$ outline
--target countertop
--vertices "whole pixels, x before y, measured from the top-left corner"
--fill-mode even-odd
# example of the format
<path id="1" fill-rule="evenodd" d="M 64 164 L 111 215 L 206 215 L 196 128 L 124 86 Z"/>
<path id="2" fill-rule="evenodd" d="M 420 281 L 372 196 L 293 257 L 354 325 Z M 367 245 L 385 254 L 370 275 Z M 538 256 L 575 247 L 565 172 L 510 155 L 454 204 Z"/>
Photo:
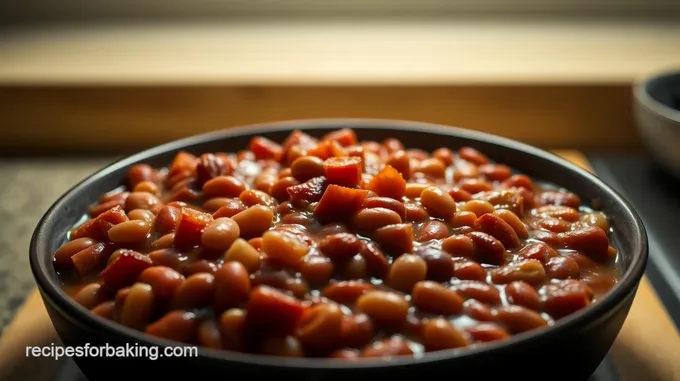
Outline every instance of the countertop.
<path id="1" fill-rule="evenodd" d="M 0 230 L 0 332 L 4 330 L 35 284 L 30 270 L 27 252 L 31 236 L 38 221 L 54 201 L 76 183 L 114 159 L 110 158 L 40 158 L 14 159 L 1 158 L 0 163 L 0 218 L 2 224 Z"/>

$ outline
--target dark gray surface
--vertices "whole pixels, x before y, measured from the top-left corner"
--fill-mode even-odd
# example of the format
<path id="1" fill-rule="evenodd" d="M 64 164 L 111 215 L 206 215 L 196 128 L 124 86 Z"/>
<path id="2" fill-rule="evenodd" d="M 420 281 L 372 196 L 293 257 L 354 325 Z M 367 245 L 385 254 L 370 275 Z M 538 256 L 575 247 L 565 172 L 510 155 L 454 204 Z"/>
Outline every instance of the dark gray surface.
<path id="1" fill-rule="evenodd" d="M 31 235 L 38 221 L 56 199 L 76 183 L 113 160 L 112 158 L 21 158 L 0 158 L 0 310 L 0 333 L 4 329 L 35 284 L 29 267 L 28 248 Z"/>

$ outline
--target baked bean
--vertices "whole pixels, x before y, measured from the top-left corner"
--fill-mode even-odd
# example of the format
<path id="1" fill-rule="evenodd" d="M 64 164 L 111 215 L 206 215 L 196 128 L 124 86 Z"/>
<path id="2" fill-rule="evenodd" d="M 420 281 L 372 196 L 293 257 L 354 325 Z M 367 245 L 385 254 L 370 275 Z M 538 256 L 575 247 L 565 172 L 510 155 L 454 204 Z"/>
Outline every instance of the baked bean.
<path id="1" fill-rule="evenodd" d="M 151 227 L 147 221 L 141 220 L 131 220 L 115 225 L 108 230 L 108 237 L 112 242 L 121 244 L 128 243 L 137 243 L 146 239 L 150 231 Z"/>
<path id="2" fill-rule="evenodd" d="M 416 241 L 423 242 L 435 239 L 441 239 L 445 238 L 449 236 L 449 229 L 447 225 L 442 222 L 434 220 L 436 221 L 427 221 L 420 225 L 416 232 Z"/>
<path id="3" fill-rule="evenodd" d="M 99 283 L 90 283 L 84 287 L 77 293 L 74 295 L 73 299 L 79 304 L 88 309 L 91 309 L 104 302 L 108 299 L 105 291 Z"/>
<path id="4" fill-rule="evenodd" d="M 463 347 L 470 345 L 464 335 L 454 327 L 451 323 L 444 319 L 440 318 L 429 320 L 423 327 L 422 332 L 422 340 L 424 345 L 428 351 L 435 351 Z"/>
<path id="5" fill-rule="evenodd" d="M 272 209 L 261 205 L 254 205 L 236 214 L 232 218 L 239 226 L 241 237 L 249 238 L 260 235 L 269 229 L 273 222 L 274 216 Z"/>
<path id="6" fill-rule="evenodd" d="M 343 320 L 343 314 L 341 310 L 337 305 L 328 303 L 324 304 L 318 304 L 308 309 L 301 318 L 295 333 L 295 335 L 303 347 L 318 351 L 328 351 L 334 349 L 333 347 L 340 340 Z"/>
<path id="7" fill-rule="evenodd" d="M 152 211 L 162 206 L 160 200 L 155 195 L 145 192 L 132 192 L 127 198 L 125 202 L 125 210 L 128 212 L 137 209 L 150 210 Z"/>
<path id="8" fill-rule="evenodd" d="M 483 303 L 494 305 L 502 303 L 500 293 L 495 287 L 480 281 L 461 281 L 452 285 L 451 289 L 466 298 L 474 299 Z"/>
<path id="9" fill-rule="evenodd" d="M 234 152 L 177 153 L 165 169 L 139 164 L 130 167 L 124 185 L 100 196 L 86 211 L 88 219 L 68 233 L 69 242 L 55 250 L 54 267 L 74 301 L 100 316 L 159 337 L 220 350 L 289 357 L 357 359 L 361 357 L 421 356 L 423 351 L 436 351 L 507 339 L 524 331 L 555 324 L 558 320 L 588 306 L 615 286 L 620 274 L 617 248 L 610 241 L 608 216 L 581 206 L 580 197 L 553 184 L 537 182 L 470 146 L 454 151 L 444 146 L 432 152 L 408 147 L 395 138 L 379 141 L 360 141 L 352 129 L 342 128 L 316 138 L 296 129 L 281 143 L 262 136 L 252 137 L 248 146 Z"/>
<path id="10" fill-rule="evenodd" d="M 426 279 L 427 271 L 427 263 L 419 256 L 411 254 L 404 254 L 395 260 L 390 269 L 386 281 L 389 286 L 397 290 L 404 292 L 409 292 L 417 282 L 421 281 Z"/>
<path id="11" fill-rule="evenodd" d="M 551 257 L 545 265 L 545 269 L 546 273 L 550 278 L 557 279 L 564 279 L 571 278 L 578 279 L 580 276 L 580 268 L 576 260 L 572 258 L 568 257 Z"/>
<path id="12" fill-rule="evenodd" d="M 167 300 L 171 299 L 177 289 L 181 286 L 185 279 L 179 272 L 171 268 L 163 266 L 152 266 L 143 271 L 138 278 L 138 282 L 149 284 L 153 289 L 154 293 L 158 298 Z"/>
<path id="13" fill-rule="evenodd" d="M 388 328 L 397 329 L 405 322 L 408 313 L 409 303 L 401 296 L 395 293 L 383 291 L 370 291 L 360 296 L 357 300 L 356 307 L 370 317 L 377 325 Z"/>
<path id="14" fill-rule="evenodd" d="M 522 281 L 515 281 L 506 285 L 505 289 L 506 297 L 509 303 L 529 308 L 533 310 L 539 310 L 541 303 L 539 294 L 529 283 Z"/>
<path id="15" fill-rule="evenodd" d="M 454 256 L 473 258 L 475 251 L 475 244 L 473 240 L 469 237 L 464 235 L 454 235 L 447 238 L 442 241 L 442 249 L 447 252 Z"/>
<path id="16" fill-rule="evenodd" d="M 143 283 L 135 283 L 130 289 L 125 299 L 121 313 L 120 319 L 120 323 L 129 327 L 140 329 L 144 327 L 149 321 L 153 313 L 155 297 L 151 286 Z"/>
<path id="17" fill-rule="evenodd" d="M 375 342 L 364 349 L 361 353 L 361 357 L 368 358 L 382 357 L 405 356 L 413 355 L 413 351 L 409 348 L 408 344 L 404 339 L 397 337 L 390 338 Z"/>
<path id="18" fill-rule="evenodd" d="M 197 335 L 198 322 L 194 313 L 179 310 L 175 310 L 167 313 L 167 314 L 157 321 L 147 326 L 145 332 L 150 335 L 165 339 L 177 341 L 185 343 L 191 343 Z"/>
<path id="19" fill-rule="evenodd" d="M 518 262 L 512 263 L 496 269 L 491 272 L 491 280 L 497 284 L 505 284 L 516 281 L 522 281 L 533 284 L 538 284 L 543 282 L 546 275 L 545 270 L 540 261 L 531 259 Z"/>
<path id="20" fill-rule="evenodd" d="M 210 273 L 195 273 L 188 277 L 185 282 L 178 287 L 173 297 L 173 306 L 178 309 L 184 309 L 189 310 L 207 305 L 212 301 L 215 287 L 215 276 Z"/>
<path id="21" fill-rule="evenodd" d="M 487 201 L 483 200 L 471 200 L 461 205 L 460 210 L 474 213 L 477 217 L 487 213 L 492 213 L 496 210 L 493 205 Z"/>
<path id="22" fill-rule="evenodd" d="M 509 305 L 511 306 L 498 307 L 496 311 L 497 318 L 513 333 L 520 333 L 547 326 L 548 322 L 543 319 L 540 314 L 524 307 L 515 305 Z"/>
<path id="23" fill-rule="evenodd" d="M 244 331 L 246 320 L 246 311 L 242 309 L 233 308 L 225 311 L 221 314 L 219 322 L 219 330 L 222 338 L 222 342 L 226 349 L 234 351 L 238 351 L 242 350 L 245 344 L 244 341 Z"/>
<path id="24" fill-rule="evenodd" d="M 411 293 L 412 302 L 415 307 L 424 312 L 442 315 L 456 315 L 463 311 L 463 299 L 455 292 L 438 283 L 431 281 L 422 281 L 415 284 Z"/>
<path id="25" fill-rule="evenodd" d="M 231 261 L 223 264 L 216 272 L 214 278 L 214 287 L 213 308 L 217 311 L 221 312 L 231 308 L 237 307 L 242 303 L 248 301 L 251 285 L 250 277 L 246 268 L 239 262 Z"/>

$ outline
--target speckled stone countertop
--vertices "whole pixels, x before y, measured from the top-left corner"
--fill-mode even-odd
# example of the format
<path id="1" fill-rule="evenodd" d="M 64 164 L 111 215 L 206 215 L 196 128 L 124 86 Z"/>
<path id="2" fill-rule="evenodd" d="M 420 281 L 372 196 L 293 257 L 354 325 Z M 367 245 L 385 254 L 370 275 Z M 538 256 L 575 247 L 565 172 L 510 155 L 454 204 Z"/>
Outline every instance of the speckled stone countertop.
<path id="1" fill-rule="evenodd" d="M 67 158 L 0 158 L 0 231 L 0 332 L 2 332 L 35 284 L 29 265 L 28 248 L 31 236 L 38 221 L 56 199 L 72 186 L 89 175 L 114 160 L 114 158 L 91 157 Z"/>

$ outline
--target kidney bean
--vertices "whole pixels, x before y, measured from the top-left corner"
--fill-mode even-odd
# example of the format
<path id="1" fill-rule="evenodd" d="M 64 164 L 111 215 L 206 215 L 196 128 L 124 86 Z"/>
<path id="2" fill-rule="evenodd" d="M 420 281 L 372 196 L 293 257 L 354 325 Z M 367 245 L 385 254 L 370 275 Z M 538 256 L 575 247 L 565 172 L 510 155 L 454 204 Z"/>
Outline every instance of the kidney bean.
<path id="1" fill-rule="evenodd" d="M 432 155 L 433 157 L 438 159 L 442 162 L 447 166 L 452 164 L 454 159 L 453 154 L 453 152 L 449 149 L 445 147 L 441 147 L 433 151 Z"/>
<path id="2" fill-rule="evenodd" d="M 597 262 L 579 252 L 572 252 L 568 251 L 563 254 L 565 256 L 575 260 L 581 270 L 585 270 L 594 268 L 598 266 Z"/>
<path id="3" fill-rule="evenodd" d="M 343 275 L 348 279 L 362 279 L 368 277 L 369 273 L 368 268 L 366 262 L 361 255 L 357 254 L 350 260 L 345 264 Z"/>
<path id="4" fill-rule="evenodd" d="M 420 222 L 426 220 L 429 216 L 424 208 L 419 205 L 415 204 L 405 204 L 405 217 L 404 221 Z"/>
<path id="5" fill-rule="evenodd" d="M 453 265 L 453 275 L 457 278 L 463 280 L 472 280 L 483 281 L 487 278 L 487 273 L 485 269 L 478 263 L 473 261 L 464 260 L 462 261 L 456 261 Z"/>
<path id="6" fill-rule="evenodd" d="M 501 242 L 489 234 L 481 232 L 472 232 L 465 235 L 474 242 L 476 255 L 480 260 L 480 262 L 498 265 L 505 263 L 505 248 Z"/>
<path id="7" fill-rule="evenodd" d="M 376 230 L 373 235 L 374 239 L 386 253 L 397 256 L 406 253 L 412 252 L 413 248 L 413 241 L 414 237 L 413 232 L 413 226 L 410 224 L 395 224 L 382 227 Z"/>
<path id="8" fill-rule="evenodd" d="M 464 334 L 459 331 L 449 322 L 442 318 L 435 318 L 424 324 L 422 331 L 422 342 L 428 351 L 436 351 L 464 347 L 468 346 L 469 343 Z"/>
<path id="9" fill-rule="evenodd" d="M 571 278 L 578 279 L 580 276 L 580 268 L 576 260 L 572 258 L 568 257 L 563 257 L 560 256 L 549 259 L 545 266 L 546 274 L 553 279 L 566 279 Z"/>
<path id="10" fill-rule="evenodd" d="M 547 206 L 543 206 L 536 209 L 536 213 L 538 216 L 556 218 L 566 220 L 564 221 L 574 222 L 578 220 L 580 216 L 578 210 L 570 207 L 564 206 L 555 206 L 549 205 Z"/>
<path id="11" fill-rule="evenodd" d="M 474 299 L 470 299 L 464 302 L 464 313 L 470 317 L 478 321 L 486 322 L 495 321 L 496 318 L 493 311 L 489 306 Z"/>
<path id="12" fill-rule="evenodd" d="M 440 281 L 442 282 L 450 280 L 454 273 L 453 262 L 451 255 L 434 248 L 426 248 L 420 251 L 416 254 L 423 259 L 427 267 L 427 274 L 426 278 L 430 280 Z"/>
<path id="13" fill-rule="evenodd" d="M 273 184 L 270 190 L 270 193 L 277 201 L 282 202 L 290 200 L 290 196 L 287 190 L 289 187 L 296 186 L 300 184 L 298 180 L 293 177 L 282 177 Z"/>
<path id="14" fill-rule="evenodd" d="M 454 256 L 472 258 L 475 253 L 475 244 L 471 237 L 464 235 L 454 235 L 447 238 L 442 241 L 442 249 L 447 252 Z"/>
<path id="15" fill-rule="evenodd" d="M 262 246 L 262 250 L 267 256 L 269 260 L 283 266 L 297 270 L 301 269 L 303 259 L 309 250 L 309 246 L 295 235 L 286 232 L 278 231 L 268 231 L 263 235 Z"/>
<path id="16" fill-rule="evenodd" d="M 576 250 L 594 260 L 604 262 L 612 260 L 609 250 L 609 240 L 605 231 L 598 227 L 592 226 L 594 227 L 589 227 L 559 234 L 559 236 L 565 247 L 569 249 Z"/>
<path id="17" fill-rule="evenodd" d="M 571 223 L 567 222 L 567 221 L 555 218 L 543 218 L 537 222 L 538 227 L 539 227 L 555 233 L 559 233 L 571 230 Z"/>
<path id="18" fill-rule="evenodd" d="M 334 304 L 327 303 L 323 304 L 318 304 L 307 309 L 299 320 L 295 335 L 303 347 L 316 351 L 329 352 L 333 350 L 340 340 L 343 321 L 343 314 L 340 308 Z"/>
<path id="19" fill-rule="evenodd" d="M 72 266 L 71 257 L 75 254 L 84 250 L 98 243 L 90 238 L 82 237 L 84 238 L 78 238 L 68 242 L 63 245 L 55 252 L 54 256 L 54 260 L 55 264 L 59 267 L 68 267 Z"/>
<path id="20" fill-rule="evenodd" d="M 155 215 L 150 211 L 141 209 L 136 209 L 127 213 L 128 218 L 131 220 L 137 220 L 144 221 L 150 224 L 151 225 L 153 225 L 155 219 Z"/>
<path id="21" fill-rule="evenodd" d="M 366 209 L 377 208 L 382 208 L 391 210 L 398 214 L 403 221 L 406 217 L 406 209 L 403 203 L 399 201 L 392 198 L 384 197 L 370 197 L 363 200 L 362 208 Z"/>
<path id="22" fill-rule="evenodd" d="M 504 220 L 507 224 L 511 226 L 517 235 L 521 239 L 526 239 L 529 235 L 527 229 L 525 225 L 516 214 L 509 210 L 505 209 L 498 209 L 493 212 L 493 215 L 497 216 Z"/>
<path id="23" fill-rule="evenodd" d="M 318 242 L 318 249 L 331 259 L 336 260 L 347 260 L 351 258 L 360 251 L 362 246 L 361 242 L 356 235 L 348 233 L 337 233 L 335 234 L 329 235 Z"/>
<path id="24" fill-rule="evenodd" d="M 446 165 L 442 161 L 436 158 L 427 158 L 422 160 L 414 170 L 414 172 L 421 173 L 434 179 L 441 178 L 445 177 Z"/>
<path id="25" fill-rule="evenodd" d="M 372 243 L 362 243 L 362 247 L 359 254 L 360 254 L 366 263 L 367 268 L 372 275 L 377 276 L 382 278 L 387 272 L 389 267 L 389 262 L 387 258 L 383 252 L 378 248 L 378 246 L 371 242 Z M 383 232 L 384 238 L 389 235 Z"/>
<path id="26" fill-rule="evenodd" d="M 161 233 L 169 233 L 175 231 L 177 223 L 179 219 L 180 212 L 179 208 L 172 206 L 167 205 L 160 209 L 156 217 L 154 224 L 154 229 Z"/>
<path id="27" fill-rule="evenodd" d="M 114 299 L 117 306 L 122 306 L 124 303 L 130 291 L 130 287 L 126 287 L 118 290 L 115 294 L 115 295 Z"/>
<path id="28" fill-rule="evenodd" d="M 412 302 L 416 308 L 424 312 L 442 315 L 455 315 L 461 313 L 463 309 L 463 300 L 455 291 L 451 290 L 440 284 L 432 281 L 422 281 L 415 284 L 412 291 Z"/>
<path id="29" fill-rule="evenodd" d="M 246 325 L 246 311 L 242 309 L 232 308 L 225 311 L 220 315 L 219 324 L 219 329 L 223 345 L 226 349 L 234 351 L 241 351 L 244 346 L 244 333 Z"/>
<path id="30" fill-rule="evenodd" d="M 214 286 L 213 307 L 216 311 L 221 312 L 233 307 L 237 307 L 248 300 L 251 287 L 251 282 L 249 274 L 246 268 L 239 262 L 232 261 L 230 262 L 225 262 L 217 271 L 214 276 Z"/>
<path id="31" fill-rule="evenodd" d="M 185 279 L 179 272 L 171 268 L 162 266 L 153 266 L 142 271 L 137 280 L 139 282 L 149 284 L 153 289 L 154 293 L 159 299 L 170 300 L 173 296 L 176 290 L 181 286 Z"/>
<path id="32" fill-rule="evenodd" d="M 408 314 L 409 304 L 403 297 L 395 293 L 384 291 L 375 291 L 370 291 L 360 296 L 357 300 L 356 305 L 357 309 L 363 312 L 367 315 L 379 326 L 392 329 L 399 329 L 404 323 Z"/>
<path id="33" fill-rule="evenodd" d="M 502 181 L 508 179 L 512 174 L 510 167 L 500 164 L 484 164 L 479 166 L 479 173 L 483 176 L 488 180 L 493 181 Z"/>
<path id="34" fill-rule="evenodd" d="M 172 304 L 176 309 L 184 309 L 189 310 L 206 306 L 211 304 L 215 288 L 215 276 L 210 273 L 195 273 L 188 277 L 185 282 L 178 287 L 173 297 Z"/>
<path id="35" fill-rule="evenodd" d="M 119 321 L 122 324 L 135 329 L 142 329 L 149 321 L 153 312 L 155 299 L 153 290 L 150 285 L 142 283 L 137 283 L 130 287 L 129 292 L 125 298 Z"/>
<path id="36" fill-rule="evenodd" d="M 272 224 L 274 219 L 274 215 L 272 209 L 261 205 L 254 205 L 243 211 L 236 214 L 232 218 L 239 226 L 241 237 L 248 238 L 261 235 L 266 231 L 267 231 Z"/>
<path id="37" fill-rule="evenodd" d="M 544 191 L 540 196 L 540 203 L 545 205 L 566 206 L 577 209 L 580 206 L 581 202 L 580 198 L 576 195 L 570 192 L 552 191 Z"/>
<path id="38" fill-rule="evenodd" d="M 518 254 L 519 257 L 529 260 L 537 260 L 543 263 L 547 263 L 549 259 L 558 256 L 557 252 L 545 243 L 541 242 L 537 243 L 531 243 L 527 245 L 520 250 Z"/>
<path id="39" fill-rule="evenodd" d="M 423 242 L 435 239 L 441 239 L 445 238 L 449 236 L 449 229 L 447 225 L 442 222 L 434 220 L 425 222 L 417 229 L 415 239 L 419 242 Z"/>
<path id="40" fill-rule="evenodd" d="M 509 338 L 510 336 L 504 329 L 496 324 L 492 323 L 482 323 L 477 325 L 472 326 L 466 329 L 466 331 L 475 341 L 480 342 L 488 342 L 504 340 Z"/>
<path id="41" fill-rule="evenodd" d="M 200 346 L 208 348 L 216 349 L 220 349 L 222 348 L 220 331 L 215 321 L 211 319 L 201 321 L 197 329 L 197 341 Z"/>
<path id="42" fill-rule="evenodd" d="M 75 294 L 73 298 L 75 302 L 79 304 L 88 309 L 91 309 L 104 302 L 108 299 L 107 291 L 102 288 L 101 284 L 97 283 L 90 283 L 81 289 Z"/>
<path id="43" fill-rule="evenodd" d="M 582 216 L 579 220 L 586 226 L 596 226 L 606 231 L 610 229 L 609 223 L 605 215 L 597 212 L 589 213 Z"/>
<path id="44" fill-rule="evenodd" d="M 544 309 L 552 318 L 559 319 L 573 313 L 586 307 L 591 303 L 593 296 L 592 290 L 583 282 L 576 280 L 567 280 L 558 284 L 551 284 L 544 287 L 545 300 L 544 301 Z"/>
<path id="45" fill-rule="evenodd" d="M 143 181 L 141 182 L 140 182 L 136 185 L 135 186 L 133 190 L 135 192 L 145 192 L 157 196 L 159 195 L 159 190 L 158 186 L 154 183 L 150 181 Z"/>
<path id="46" fill-rule="evenodd" d="M 501 299 L 500 292 L 493 286 L 480 281 L 461 281 L 452 285 L 451 289 L 461 295 L 468 299 L 474 299 L 483 303 L 494 305 L 501 303 Z"/>
<path id="47" fill-rule="evenodd" d="M 459 150 L 458 154 L 461 159 L 468 161 L 475 164 L 480 165 L 486 164 L 490 161 L 484 154 L 477 150 L 471 147 L 463 147 Z"/>
<path id="48" fill-rule="evenodd" d="M 496 308 L 496 312 L 497 318 L 513 333 L 520 333 L 539 328 L 548 326 L 548 323 L 542 318 L 540 314 L 525 307 L 513 305 Z"/>
<path id="49" fill-rule="evenodd" d="M 202 192 L 203 197 L 207 199 L 216 198 L 231 198 L 238 197 L 246 188 L 244 183 L 236 178 L 231 176 L 217 176 L 203 183 Z"/>
<path id="50" fill-rule="evenodd" d="M 418 282 L 426 279 L 427 271 L 427 263 L 419 256 L 411 254 L 404 254 L 395 260 L 390 267 L 390 269 L 386 281 L 389 286 L 399 291 L 406 292 L 410 292 L 414 285 Z"/>
<path id="51" fill-rule="evenodd" d="M 187 343 L 191 343 L 195 338 L 197 334 L 198 324 L 195 314 L 185 311 L 175 310 L 168 313 L 160 319 L 146 327 L 145 332 L 150 335 L 170 340 Z"/>
<path id="52" fill-rule="evenodd" d="M 483 200 L 477 200 L 473 199 L 463 204 L 460 208 L 461 211 L 466 211 L 474 213 L 477 216 L 482 216 L 483 214 L 492 213 L 496 210 L 493 205 L 487 201 Z"/>
<path id="53" fill-rule="evenodd" d="M 199 157 L 196 168 L 196 175 L 198 183 L 201 185 L 212 179 L 227 174 L 227 166 L 221 158 L 211 153 L 206 153 Z"/>
<path id="54" fill-rule="evenodd" d="M 474 228 L 490 235 L 497 239 L 502 243 L 504 247 L 512 249 L 520 246 L 520 241 L 518 235 L 512 227 L 500 217 L 493 214 L 484 214 L 475 220 L 474 224 Z"/>
<path id="55" fill-rule="evenodd" d="M 539 310 L 541 306 L 540 297 L 538 293 L 529 283 L 522 281 L 515 281 L 506 285 L 505 289 L 506 297 L 509 303 L 522 306 L 534 310 Z"/>
<path id="56" fill-rule="evenodd" d="M 363 281 L 351 280 L 349 281 L 341 281 L 330 285 L 325 288 L 323 292 L 324 296 L 329 299 L 345 305 L 352 305 L 360 297 L 366 293 L 375 289 L 375 287 L 369 283 Z"/>
<path id="57" fill-rule="evenodd" d="M 455 228 L 463 227 L 467 226 L 470 227 L 474 226 L 474 223 L 477 217 L 474 213 L 467 211 L 459 211 L 454 214 L 454 217 L 450 221 L 451 226 Z"/>
<path id="58" fill-rule="evenodd" d="M 240 232 L 239 225 L 233 220 L 229 218 L 218 218 L 209 223 L 201 235 L 201 242 L 206 248 L 217 250 L 227 250 L 238 237 L 239 239 Z"/>
<path id="59" fill-rule="evenodd" d="M 409 347 L 407 342 L 403 339 L 399 337 L 393 337 L 372 343 L 361 352 L 361 357 L 368 358 L 402 356 L 409 356 L 413 355 L 413 351 Z"/>
<path id="60" fill-rule="evenodd" d="M 539 260 L 525 260 L 520 262 L 511 263 L 491 271 L 491 281 L 497 284 L 506 284 L 515 281 L 524 281 L 528 283 L 535 284 L 542 283 L 545 279 L 545 269 Z"/>
<path id="61" fill-rule="evenodd" d="M 188 261 L 181 263 L 178 269 L 179 272 L 186 277 L 198 273 L 210 273 L 214 275 L 218 269 L 218 265 L 211 261 L 204 259 L 198 259 L 200 260 Z"/>
<path id="62" fill-rule="evenodd" d="M 296 299 L 266 285 L 259 285 L 253 289 L 250 295 L 250 299 L 246 310 L 247 322 L 250 328 L 270 333 L 292 333 L 297 325 L 306 308 Z"/>
<path id="63" fill-rule="evenodd" d="M 91 309 L 91 311 L 94 315 L 102 317 L 108 319 L 113 320 L 116 308 L 116 305 L 114 301 L 107 301 L 102 303 Z"/>
<path id="64" fill-rule="evenodd" d="M 247 189 L 242 192 L 239 196 L 240 201 L 247 207 L 255 205 L 262 205 L 268 207 L 273 207 L 276 203 L 274 199 L 269 195 L 263 191 L 254 189 Z"/>
<path id="65" fill-rule="evenodd" d="M 136 164 L 129 169 L 127 173 L 127 183 L 130 188 L 134 188 L 138 183 L 145 181 L 157 181 L 156 171 L 150 166 L 146 164 Z"/>

